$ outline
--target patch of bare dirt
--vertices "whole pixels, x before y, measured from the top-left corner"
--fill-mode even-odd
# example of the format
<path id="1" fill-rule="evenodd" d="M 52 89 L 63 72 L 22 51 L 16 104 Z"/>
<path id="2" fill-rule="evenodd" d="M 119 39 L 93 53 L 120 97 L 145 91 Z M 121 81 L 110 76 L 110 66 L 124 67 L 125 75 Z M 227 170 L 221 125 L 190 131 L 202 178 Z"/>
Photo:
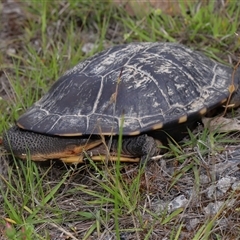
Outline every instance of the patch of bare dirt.
<path id="1" fill-rule="evenodd" d="M 11 0 L 7 0 L 0 3 L 0 23 L 1 21 L 0 30 L 0 88 L 0 98 L 7 100 L 11 98 L 11 87 L 7 78 L 7 74 L 6 69 L 10 70 L 12 65 L 12 60 L 11 55 L 16 55 L 22 44 L 21 37 L 24 31 L 24 27 L 25 15 L 23 7 L 24 4 Z"/>

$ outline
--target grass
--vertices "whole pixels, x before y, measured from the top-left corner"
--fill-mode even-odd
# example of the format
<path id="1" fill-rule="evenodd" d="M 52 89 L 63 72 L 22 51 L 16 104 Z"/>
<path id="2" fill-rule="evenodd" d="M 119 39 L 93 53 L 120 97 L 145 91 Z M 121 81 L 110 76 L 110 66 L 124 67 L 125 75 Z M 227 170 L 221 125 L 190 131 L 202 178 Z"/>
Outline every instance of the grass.
<path id="1" fill-rule="evenodd" d="M 8 169 L 8 177 L 2 176 L 2 181 L 6 183 L 6 188 L 1 188 L 3 199 L 1 207 L 0 232 L 2 239 L 134 239 L 201 239 L 237 239 L 240 231 L 239 220 L 239 191 L 230 188 L 225 194 L 219 196 L 216 188 L 214 199 L 206 198 L 206 189 L 219 179 L 213 170 L 213 166 L 220 166 L 221 160 L 227 154 L 221 154 L 224 150 L 237 143 L 237 135 L 213 134 L 204 128 L 194 132 L 182 143 L 170 143 L 167 155 L 159 161 L 154 162 L 144 170 L 135 165 L 129 165 L 117 163 L 99 164 L 93 162 L 80 166 L 69 166 L 53 161 L 43 164 L 36 164 L 30 161 L 22 162 L 16 158 Z M 0 91 L 0 132 L 10 127 L 19 116 L 48 90 L 51 84 L 67 70 L 82 60 L 112 45 L 140 41 L 176 41 L 202 51 L 210 57 L 222 62 L 235 65 L 238 61 L 240 42 L 240 7 L 238 1 L 227 1 L 216 8 L 215 0 L 197 6 L 191 1 L 187 4 L 179 3 L 180 12 L 174 16 L 168 15 L 156 8 L 150 15 L 130 16 L 122 7 L 115 7 L 111 2 L 77 1 L 36 1 L 21 3 L 17 6 L 21 11 L 22 15 L 9 20 L 8 13 L 2 10 L 6 19 L 2 27 L 5 36 L 0 53 L 0 64 L 2 87 Z M 222 201 L 237 200 L 230 207 L 226 204 L 211 215 L 205 214 L 204 210 L 208 203 L 220 200 Z M 183 193 L 189 200 L 188 204 L 169 212 L 166 204 Z M 91 51 L 84 53 L 81 48 L 90 42 L 94 46 Z M 0 160 L 7 160 L 3 152 Z M 208 182 L 203 181 L 203 176 L 208 176 Z M 195 226 L 193 221 L 198 221 Z"/>

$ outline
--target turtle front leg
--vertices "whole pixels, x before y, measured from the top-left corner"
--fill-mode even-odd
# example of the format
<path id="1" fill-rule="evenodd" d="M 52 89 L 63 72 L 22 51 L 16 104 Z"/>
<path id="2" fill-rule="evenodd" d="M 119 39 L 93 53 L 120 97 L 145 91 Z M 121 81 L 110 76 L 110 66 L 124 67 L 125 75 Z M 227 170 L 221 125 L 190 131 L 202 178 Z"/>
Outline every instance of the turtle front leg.
<path id="1" fill-rule="evenodd" d="M 159 154 L 160 150 L 159 146 L 161 145 L 161 142 L 145 134 L 141 135 L 132 137 L 124 137 L 122 141 L 122 147 L 121 152 L 120 161 L 127 162 L 139 162 L 139 157 L 140 159 L 140 164 L 142 165 L 149 159 L 154 156 Z M 102 144 L 94 148 L 87 151 L 87 153 L 91 158 L 94 161 L 101 161 L 105 158 L 103 157 L 110 155 L 110 159 L 114 161 L 120 160 L 119 159 L 116 155 L 118 147 L 118 138 L 115 138 L 110 141 L 111 140 L 106 140 L 106 144 Z M 110 145 L 110 149 L 106 149 L 108 145 Z"/>
<path id="2" fill-rule="evenodd" d="M 129 137 L 123 138 L 122 145 L 122 154 L 124 154 L 129 155 L 133 157 L 140 157 L 140 164 L 142 165 L 149 159 L 154 156 L 159 154 L 160 150 L 159 146 L 161 145 L 161 142 L 146 134 L 145 134 L 134 137 Z"/>

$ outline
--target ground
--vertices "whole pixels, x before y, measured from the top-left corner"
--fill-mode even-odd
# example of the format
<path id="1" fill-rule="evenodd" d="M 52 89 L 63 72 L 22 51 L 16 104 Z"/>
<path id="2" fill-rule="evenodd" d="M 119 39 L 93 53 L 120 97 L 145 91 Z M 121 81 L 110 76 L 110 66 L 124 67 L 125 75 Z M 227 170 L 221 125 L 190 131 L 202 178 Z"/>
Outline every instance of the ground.
<path id="1" fill-rule="evenodd" d="M 239 168 L 240 152 L 238 148 L 239 136 L 237 132 L 225 134 L 210 131 L 200 125 L 180 143 L 173 143 L 168 146 L 168 151 L 162 157 L 151 162 L 142 170 L 137 164 L 110 163 L 106 164 L 96 164 L 90 161 L 80 166 L 67 166 L 58 161 L 35 163 L 29 160 L 24 162 L 6 155 L 2 148 L 0 154 L 1 163 L 0 172 L 1 178 L 0 239 L 120 239 L 125 240 L 140 239 L 238 239 L 240 230 L 239 200 L 240 196 L 240 179 Z M 158 5 L 146 11 L 130 11 L 128 6 L 124 6 L 119 3 L 88 1 L 57 1 L 21 2 L 6 0 L 0 3 L 1 18 L 0 35 L 0 133 L 11 126 L 22 113 L 46 92 L 53 82 L 67 70 L 80 61 L 108 47 L 118 44 L 136 41 L 176 41 L 203 52 L 210 57 L 229 65 L 235 66 L 240 58 L 240 4 L 236 1 L 196 1 L 174 2 L 174 8 L 168 7 L 166 11 L 161 11 Z M 234 110 L 228 115 L 238 117 L 238 110 Z M 131 9 L 137 9 L 135 4 L 131 2 Z M 143 8 L 138 1 L 137 6 Z"/>

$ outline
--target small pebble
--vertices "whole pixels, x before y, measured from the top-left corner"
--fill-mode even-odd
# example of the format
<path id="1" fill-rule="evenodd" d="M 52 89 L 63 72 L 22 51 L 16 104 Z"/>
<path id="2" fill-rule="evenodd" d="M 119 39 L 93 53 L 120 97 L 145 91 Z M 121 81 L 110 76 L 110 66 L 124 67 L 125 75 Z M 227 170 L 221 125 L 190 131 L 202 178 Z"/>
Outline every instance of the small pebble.
<path id="1" fill-rule="evenodd" d="M 168 208 L 168 212 L 170 212 L 170 213 L 176 210 L 177 209 L 181 208 L 186 206 L 188 202 L 188 198 L 187 200 L 184 195 L 180 195 L 174 199 L 169 203 Z"/>
<path id="2" fill-rule="evenodd" d="M 82 51 L 86 54 L 90 53 L 94 48 L 95 46 L 95 44 L 91 43 L 85 43 L 82 47 Z"/>
<path id="3" fill-rule="evenodd" d="M 224 177 L 218 180 L 217 185 L 216 185 L 219 190 L 223 193 L 226 193 L 230 188 L 232 183 L 236 181 L 236 178 L 235 177 L 231 177 L 228 176 Z"/>

